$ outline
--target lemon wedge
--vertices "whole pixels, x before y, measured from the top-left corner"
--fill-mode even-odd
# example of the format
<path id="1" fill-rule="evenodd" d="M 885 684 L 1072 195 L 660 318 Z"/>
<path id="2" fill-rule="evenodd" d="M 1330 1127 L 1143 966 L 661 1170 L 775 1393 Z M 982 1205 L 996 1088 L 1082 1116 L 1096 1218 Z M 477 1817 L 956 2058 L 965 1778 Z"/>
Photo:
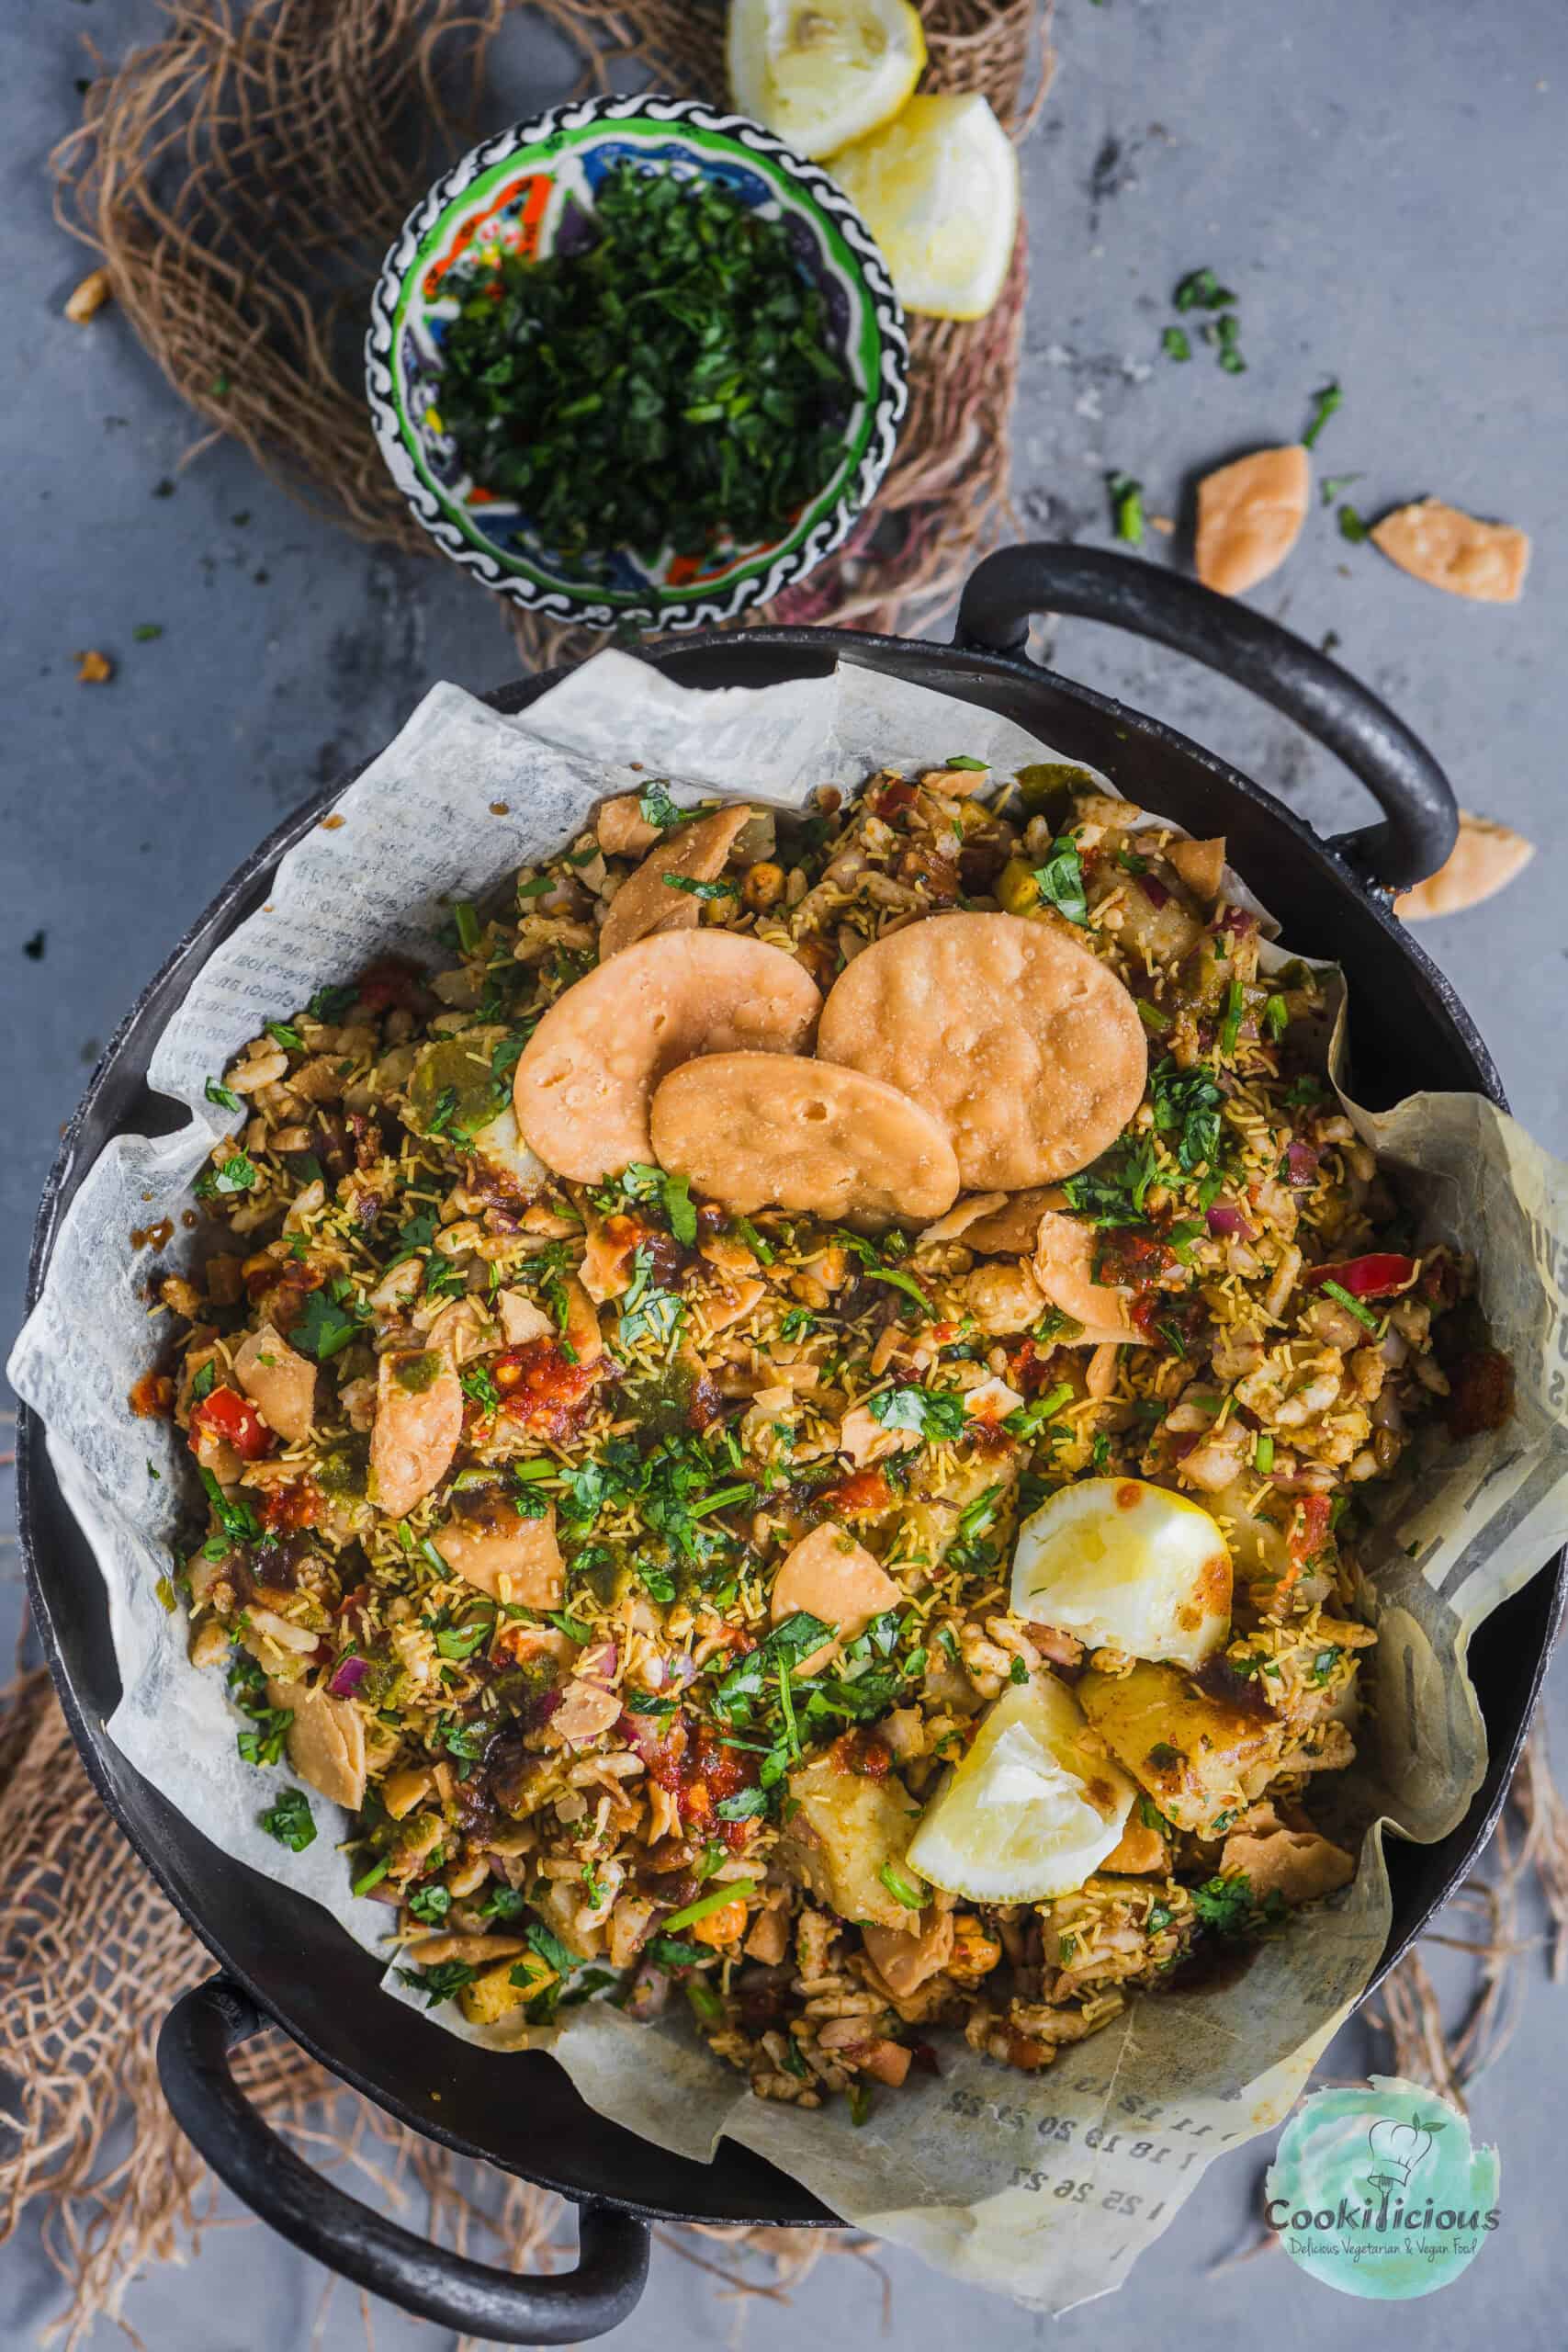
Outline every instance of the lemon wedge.
<path id="1" fill-rule="evenodd" d="M 1010 1685 L 987 1713 L 966 1756 L 949 1774 L 926 1810 L 908 1849 L 908 1864 L 929 1883 L 980 1902 L 1035 1902 L 1076 1890 L 1118 1844 L 1136 1792 L 1134 1781 L 1104 1756 L 1083 1745 L 1088 1722 L 1067 1687 L 1043 1671 L 1022 1685 Z"/>
<path id="2" fill-rule="evenodd" d="M 821 158 L 887 123 L 906 103 L 927 60 L 919 16 L 908 0 L 731 0 L 728 33 L 728 61 L 732 96 L 738 108 L 768 127 L 807 157 Z"/>
<path id="3" fill-rule="evenodd" d="M 1099 1478 L 1080 1481 L 1055 1493 L 1019 1529 L 1010 1603 L 1014 1614 L 1072 1634 L 1091 1647 L 1111 1646 L 1133 1657 L 1196 1668 L 1225 1644 L 1229 1634 L 1233 1576 L 1231 1556 L 1218 1522 L 1201 1506 L 1162 1487 L 1136 1479 Z"/>
<path id="4" fill-rule="evenodd" d="M 912 97 L 896 120 L 833 156 L 832 175 L 854 202 L 888 263 L 897 290 L 907 310 L 921 314 L 967 320 L 982 317 L 996 304 L 1008 275 L 1018 225 L 1020 182 L 1017 154 L 985 97 L 973 94 Z"/>

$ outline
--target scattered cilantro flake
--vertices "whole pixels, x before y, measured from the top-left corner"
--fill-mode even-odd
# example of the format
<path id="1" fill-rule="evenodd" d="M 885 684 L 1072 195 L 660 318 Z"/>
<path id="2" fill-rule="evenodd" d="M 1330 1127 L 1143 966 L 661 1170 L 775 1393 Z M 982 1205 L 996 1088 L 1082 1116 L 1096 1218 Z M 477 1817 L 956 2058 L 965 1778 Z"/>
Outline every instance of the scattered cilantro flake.
<path id="1" fill-rule="evenodd" d="M 545 1962 L 561 1975 L 566 1975 L 581 1963 L 581 1956 L 573 1951 L 542 1921 L 530 1920 L 524 1929 L 525 1939 Z"/>
<path id="2" fill-rule="evenodd" d="M 260 1172 L 245 1154 L 233 1150 L 223 1161 L 209 1168 L 197 1181 L 193 1188 L 197 1197 L 205 1199 L 219 1196 L 226 1196 L 254 1190 L 262 1181 Z"/>
<path id="3" fill-rule="evenodd" d="M 1359 471 L 1336 477 L 1325 477 L 1321 486 L 1321 498 L 1323 505 L 1326 507 L 1333 506 L 1350 485 L 1363 478 Z M 1325 650 L 1331 650 L 1325 646 Z"/>
<path id="4" fill-rule="evenodd" d="M 290 1786 L 281 1792 L 273 1805 L 260 1815 L 260 1826 L 276 1840 L 296 1852 L 303 1850 L 315 1840 L 317 1830 L 310 1803 L 303 1791 Z"/>
<path id="5" fill-rule="evenodd" d="M 668 1935 L 654 1935 L 646 1947 L 648 1956 L 660 1967 L 668 1970 L 704 1964 L 714 1960 L 715 1954 L 711 1948 Z"/>
<path id="6" fill-rule="evenodd" d="M 1359 544 L 1370 538 L 1370 529 L 1359 511 L 1346 503 L 1338 507 L 1337 523 L 1341 537 L 1351 544 Z"/>
<path id="7" fill-rule="evenodd" d="M 1045 861 L 1032 871 L 1042 899 L 1056 908 L 1067 920 L 1080 926 L 1087 924 L 1088 908 L 1080 854 L 1076 840 L 1069 834 L 1054 839 Z"/>
<path id="8" fill-rule="evenodd" d="M 1110 471 L 1106 476 L 1106 485 L 1111 503 L 1114 535 L 1119 539 L 1134 545 L 1142 545 L 1145 535 L 1145 515 L 1142 481 L 1121 471 Z"/>
<path id="9" fill-rule="evenodd" d="M 1302 435 L 1302 445 L 1309 450 L 1314 448 L 1325 425 L 1342 404 L 1344 396 L 1337 379 L 1332 379 L 1313 395 L 1314 412 L 1311 423 Z"/>
<path id="10" fill-rule="evenodd" d="M 866 1400 L 868 1411 L 885 1429 L 914 1431 L 929 1443 L 951 1442 L 962 1435 L 966 1422 L 962 1394 L 955 1390 L 932 1390 L 918 1385 L 902 1385 L 879 1392 Z"/>
<path id="11" fill-rule="evenodd" d="M 660 876 L 664 886 L 705 901 L 716 900 L 735 896 L 739 885 L 734 878 L 705 880 L 689 876 L 666 873 Z"/>
<path id="12" fill-rule="evenodd" d="M 334 1024 L 340 1022 L 357 1001 L 359 992 L 356 986 L 351 985 L 325 986 L 315 993 L 310 1001 L 307 1010 L 311 1018 L 324 1024 Z"/>
<path id="13" fill-rule="evenodd" d="M 365 1321 L 351 1300 L 346 1304 L 333 1299 L 324 1288 L 308 1293 L 302 1315 L 290 1330 L 290 1344 L 321 1363 L 328 1362 L 359 1336 Z"/>
<path id="14" fill-rule="evenodd" d="M 472 1964 L 450 1960 L 425 1969 L 400 1969 L 398 1973 L 403 1981 L 425 1994 L 427 2007 L 434 2007 L 452 1998 L 474 1980 L 479 1972 Z"/>
<path id="15" fill-rule="evenodd" d="M 1197 308 L 1218 310 L 1235 303 L 1238 299 L 1235 292 L 1223 286 L 1211 267 L 1204 266 L 1188 273 L 1178 284 L 1173 298 L 1176 310 L 1185 312 Z"/>
<path id="16" fill-rule="evenodd" d="M 144 623 L 135 626 L 132 631 L 133 640 L 140 642 L 149 642 L 160 639 L 164 633 L 163 624 Z"/>
<path id="17" fill-rule="evenodd" d="M 1192 356 L 1190 338 L 1183 329 L 1174 324 L 1165 327 L 1161 339 L 1162 348 L 1166 356 L 1173 361 L 1182 363 L 1190 361 Z"/>

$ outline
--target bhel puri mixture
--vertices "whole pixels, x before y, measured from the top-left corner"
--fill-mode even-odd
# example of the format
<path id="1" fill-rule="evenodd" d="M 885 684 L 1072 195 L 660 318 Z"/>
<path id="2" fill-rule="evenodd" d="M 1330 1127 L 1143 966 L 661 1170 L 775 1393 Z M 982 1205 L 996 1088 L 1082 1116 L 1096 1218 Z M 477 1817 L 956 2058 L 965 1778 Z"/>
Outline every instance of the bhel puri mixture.
<path id="1" fill-rule="evenodd" d="M 944 2033 L 1025 2072 L 1047 2066 L 1128 2004 L 1226 1967 L 1353 1875 L 1357 1830 L 1334 1790 L 1356 1753 L 1370 1627 L 1359 1601 L 1362 1505 L 1427 1418 L 1458 1437 L 1506 1418 L 1513 1390 L 1455 1251 L 1427 1247 L 1324 1074 L 1330 976 L 1264 946 L 1224 857 L 1061 763 L 1004 777 L 962 757 L 786 811 L 739 800 L 685 808 L 651 780 L 486 906 L 453 906 L 439 969 L 386 958 L 265 1026 L 208 1090 L 234 1122 L 204 1173 L 201 1262 L 159 1283 L 173 1345 L 137 1400 L 186 1431 L 207 1511 L 169 1580 L 196 1665 L 227 1675 L 243 1755 L 290 1776 L 263 1817 L 286 1846 L 322 1835 L 314 1796 L 347 1809 L 344 1868 L 356 1895 L 384 1906 L 388 1952 L 429 2001 L 516 2034 L 601 1996 L 644 2020 L 678 2009 L 762 2098 L 852 2109 L 941 2064 Z"/>

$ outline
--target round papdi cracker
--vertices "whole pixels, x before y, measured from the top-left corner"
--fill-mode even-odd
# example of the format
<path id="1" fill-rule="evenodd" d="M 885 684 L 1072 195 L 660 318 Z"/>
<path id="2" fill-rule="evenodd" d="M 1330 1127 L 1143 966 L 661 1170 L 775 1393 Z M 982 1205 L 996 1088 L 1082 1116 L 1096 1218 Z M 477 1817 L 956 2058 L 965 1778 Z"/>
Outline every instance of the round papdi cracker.
<path id="1" fill-rule="evenodd" d="M 646 936 L 698 926 L 702 900 L 666 876 L 710 883 L 721 876 L 734 842 L 753 813 L 749 804 L 741 801 L 675 829 L 651 849 L 613 898 L 599 935 L 600 961 L 606 961 Z"/>
<path id="2" fill-rule="evenodd" d="M 820 1008 L 819 990 L 791 956 L 746 935 L 709 930 L 662 933 L 637 943 L 570 987 L 544 1015 L 515 1067 L 513 1101 L 518 1126 L 533 1150 L 556 1172 L 577 1182 L 594 1182 L 652 1157 L 648 1109 L 655 1088 L 669 1071 L 695 1057 L 750 1048 L 764 1058 L 795 1056 L 807 1047 Z"/>
<path id="3" fill-rule="evenodd" d="M 932 916 L 877 940 L 852 960 L 829 992 L 818 1032 L 818 1055 L 884 1080 L 947 1122 L 965 1188 L 1010 1191 L 1055 1181 L 1085 1167 L 1113 1142 L 1139 1105 L 1146 1078 L 1146 1044 L 1133 997 L 1110 969 L 1055 928 L 1004 913 L 962 912 Z"/>
<path id="4" fill-rule="evenodd" d="M 654 1092 L 650 1124 L 654 1157 L 660 1166 L 731 1209 L 744 1214 L 768 1205 L 834 1217 L 855 1213 L 926 1219 L 950 1206 L 958 1191 L 957 1161 L 942 1123 L 889 1085 L 854 1070 L 808 1059 L 736 1052 L 705 1057 L 671 1072 Z"/>

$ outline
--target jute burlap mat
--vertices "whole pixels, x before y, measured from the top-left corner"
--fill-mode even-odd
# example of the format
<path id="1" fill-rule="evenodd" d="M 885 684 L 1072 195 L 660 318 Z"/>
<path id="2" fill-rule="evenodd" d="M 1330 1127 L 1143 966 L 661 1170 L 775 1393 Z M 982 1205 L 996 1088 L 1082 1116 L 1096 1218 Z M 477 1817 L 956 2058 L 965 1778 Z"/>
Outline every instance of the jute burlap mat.
<path id="1" fill-rule="evenodd" d="M 168 0 L 168 33 L 90 85 L 81 126 L 55 149 L 58 218 L 103 257 L 120 311 L 209 434 L 233 435 L 274 478 L 363 539 L 431 554 L 373 443 L 363 393 L 361 344 L 370 287 L 389 240 L 425 186 L 473 139 L 536 102 L 490 82 L 491 45 L 516 0 Z M 1021 231 L 1008 287 L 991 315 L 972 324 L 911 319 L 910 403 L 896 458 L 873 513 L 842 551 L 757 616 L 775 621 L 840 624 L 909 633 L 946 605 L 1005 519 L 1027 267 Z M 586 86 L 645 83 L 724 103 L 723 8 L 716 0 L 530 0 L 579 55 Z M 983 91 L 1015 140 L 1036 119 L 1051 75 L 1047 0 L 921 0 L 930 59 L 922 87 Z M 601 640 L 503 606 L 530 665 L 579 656 Z"/>
<path id="2" fill-rule="evenodd" d="M 121 2322 L 126 2292 L 146 2264 L 195 2253 L 216 2204 L 217 2187 L 164 2106 L 152 2056 L 159 2026 L 172 2001 L 214 1965 L 126 1845 L 86 1777 L 44 1671 L 34 1670 L 0 1695 L 0 1850 L 7 1859 L 7 1917 L 0 1952 L 0 2098 L 11 2130 L 0 2145 L 0 2244 L 38 2203 L 43 2243 L 62 2280 L 62 2311 L 49 2335 L 72 2352 L 102 2314 Z M 1458 1894 L 1427 1940 L 1468 1955 L 1474 1977 L 1457 2025 L 1447 2025 L 1422 1951 L 1414 1952 L 1389 1979 L 1377 2018 L 1392 2043 L 1392 2069 L 1456 2098 L 1504 2045 L 1518 2019 L 1529 1902 L 1544 1900 L 1553 1976 L 1561 1976 L 1568 1911 L 1568 1812 L 1552 1785 L 1540 1746 L 1528 1749 L 1484 1871 Z M 235 2068 L 253 2102 L 316 2164 L 358 2173 L 344 2185 L 446 2243 L 522 2269 L 550 2267 L 564 2217 L 554 2196 L 425 2142 L 342 2086 L 281 2035 L 266 2034 L 240 2052 Z M 812 2233 L 669 2230 L 662 2241 L 715 2277 L 716 2293 L 779 2299 L 821 2258 L 875 2259 L 865 2239 Z"/>

